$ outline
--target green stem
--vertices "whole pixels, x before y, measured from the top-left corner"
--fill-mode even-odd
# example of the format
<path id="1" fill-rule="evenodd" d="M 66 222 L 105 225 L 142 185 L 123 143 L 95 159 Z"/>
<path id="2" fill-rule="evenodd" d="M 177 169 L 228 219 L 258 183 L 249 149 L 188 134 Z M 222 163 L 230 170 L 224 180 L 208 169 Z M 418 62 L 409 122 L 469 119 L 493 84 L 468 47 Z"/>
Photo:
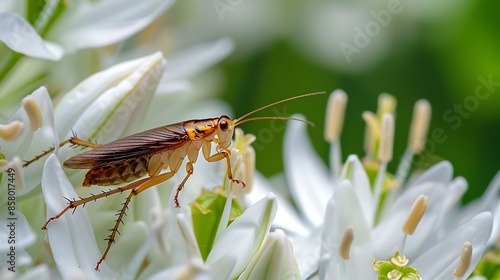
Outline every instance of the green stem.
<path id="1" fill-rule="evenodd" d="M 10 51 L 6 56 L 2 63 L 0 67 L 0 82 L 9 74 L 12 69 L 19 61 L 23 56 L 22 54 Z"/>

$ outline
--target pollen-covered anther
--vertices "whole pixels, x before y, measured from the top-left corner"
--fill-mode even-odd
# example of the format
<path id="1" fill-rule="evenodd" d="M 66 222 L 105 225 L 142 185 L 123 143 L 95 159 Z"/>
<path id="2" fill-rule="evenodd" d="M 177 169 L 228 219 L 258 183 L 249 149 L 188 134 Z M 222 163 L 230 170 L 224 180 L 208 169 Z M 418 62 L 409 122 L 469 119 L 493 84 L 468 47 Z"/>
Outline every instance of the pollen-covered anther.
<path id="1" fill-rule="evenodd" d="M 393 152 L 394 132 L 394 116 L 390 113 L 385 113 L 382 119 L 382 124 L 381 133 L 380 144 L 378 152 L 378 158 L 380 162 L 386 163 L 391 161 Z"/>
<path id="2" fill-rule="evenodd" d="M 425 140 L 427 135 L 431 116 L 431 108 L 430 104 L 427 100 L 421 99 L 415 103 L 409 137 L 409 148 L 414 154 L 418 154 L 422 151 L 425 144 Z"/>
<path id="3" fill-rule="evenodd" d="M 427 207 L 428 201 L 428 197 L 424 195 L 420 195 L 413 204 L 409 214 L 402 228 L 402 231 L 407 234 L 412 235 L 414 232 L 425 212 Z"/>
<path id="4" fill-rule="evenodd" d="M 464 276 L 468 269 L 470 265 L 472 256 L 472 244 L 468 241 L 463 244 L 462 252 L 458 266 L 454 271 L 454 276 L 458 278 Z"/>
<path id="5" fill-rule="evenodd" d="M 345 228 L 341 241 L 339 251 L 339 255 L 342 259 L 347 260 L 349 260 L 350 256 L 350 248 L 354 238 L 353 227 L 349 226 Z"/>
<path id="6" fill-rule="evenodd" d="M 38 102 L 32 97 L 28 96 L 22 99 L 22 105 L 27 115 L 30 122 L 30 128 L 32 131 L 36 131 L 38 129 L 42 127 L 42 116 Z"/>
<path id="7" fill-rule="evenodd" d="M 344 115 L 347 102 L 347 95 L 343 90 L 337 89 L 330 95 L 327 106 L 324 135 L 326 141 L 331 143 L 338 140 L 342 132 L 343 125 L 344 121 Z"/>
<path id="8" fill-rule="evenodd" d="M 18 138 L 21 133 L 23 128 L 24 128 L 24 123 L 16 120 L 17 121 L 12 121 L 11 123 L 4 125 L 0 124 L 0 137 L 4 140 L 9 142 L 14 141 Z"/>

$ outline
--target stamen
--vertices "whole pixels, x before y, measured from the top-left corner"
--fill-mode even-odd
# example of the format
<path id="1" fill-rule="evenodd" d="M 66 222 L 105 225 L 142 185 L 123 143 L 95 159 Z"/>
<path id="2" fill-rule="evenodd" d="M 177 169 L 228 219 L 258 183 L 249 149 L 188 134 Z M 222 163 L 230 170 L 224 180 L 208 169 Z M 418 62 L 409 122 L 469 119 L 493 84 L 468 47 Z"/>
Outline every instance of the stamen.
<path id="1" fill-rule="evenodd" d="M 428 197 L 424 195 L 420 195 L 413 204 L 409 214 L 402 228 L 403 232 L 409 235 L 413 234 L 417 226 L 424 214 L 426 210 L 428 201 Z"/>
<path id="2" fill-rule="evenodd" d="M 342 259 L 347 260 L 349 260 L 350 256 L 350 248 L 354 238 L 353 231 L 353 226 L 349 226 L 345 228 L 340 245 L 339 251 L 339 255 Z"/>
<path id="3" fill-rule="evenodd" d="M 325 125 L 325 132 L 324 137 L 327 142 L 331 143 L 339 139 L 341 134 L 344 121 L 344 117 L 345 109 L 347 101 L 347 95 L 343 90 L 337 89 L 330 95 L 327 106 Z"/>
<path id="4" fill-rule="evenodd" d="M 32 97 L 28 96 L 24 98 L 23 97 L 22 104 L 23 107 L 26 112 L 30 122 L 30 130 L 35 131 L 41 127 L 42 127 L 42 116 L 38 102 Z"/>
<path id="5" fill-rule="evenodd" d="M 472 256 L 472 247 L 471 243 L 467 241 L 463 245 L 462 252 L 459 263 L 458 267 L 454 270 L 454 276 L 458 278 L 463 277 L 467 271 L 470 265 Z"/>
<path id="6" fill-rule="evenodd" d="M 382 128 L 379 148 L 378 153 L 378 158 L 380 162 L 386 163 L 390 162 L 392 159 L 393 148 L 394 134 L 394 116 L 390 113 L 385 113 L 382 119 Z"/>
<path id="7" fill-rule="evenodd" d="M 379 140 L 380 136 L 380 126 L 376 116 L 373 112 L 366 111 L 362 113 L 362 119 L 366 122 L 365 135 L 364 146 L 366 154 L 366 158 L 374 161 L 376 160 L 374 152 L 375 152 L 375 143 Z"/>
<path id="8" fill-rule="evenodd" d="M 397 102 L 395 97 L 387 93 L 383 93 L 379 95 L 378 102 L 378 107 L 377 114 L 380 119 L 382 119 L 384 115 L 384 114 L 389 113 L 394 114 Z"/>
<path id="9" fill-rule="evenodd" d="M 427 135 L 429 124 L 431 116 L 431 108 L 430 104 L 427 100 L 421 99 L 415 103 L 413 114 L 412 122 L 409 137 L 409 148 L 414 154 L 418 154 L 422 151 L 425 144 L 425 140 Z"/>
<path id="10" fill-rule="evenodd" d="M 4 170 L 4 166 L 5 168 L 9 163 L 8 161 L 4 159 L 0 159 L 0 170 Z"/>
<path id="11" fill-rule="evenodd" d="M 23 124 L 22 122 L 17 120 L 5 125 L 0 124 L 0 137 L 4 140 L 9 142 L 14 141 L 18 138 L 22 131 L 24 127 L 24 122 Z"/>

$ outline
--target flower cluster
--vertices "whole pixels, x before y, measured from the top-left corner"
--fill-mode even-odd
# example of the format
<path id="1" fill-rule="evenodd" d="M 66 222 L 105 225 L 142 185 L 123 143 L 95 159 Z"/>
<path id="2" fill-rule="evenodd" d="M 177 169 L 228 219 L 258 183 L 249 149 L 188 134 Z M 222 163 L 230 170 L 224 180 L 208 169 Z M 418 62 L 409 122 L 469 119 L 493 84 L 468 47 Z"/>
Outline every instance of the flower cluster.
<path id="1" fill-rule="evenodd" d="M 6 45 L 5 60 L 0 69 L 0 149 L 0 252 L 3 259 L 11 248 L 4 242 L 10 233 L 6 224 L 11 189 L 2 187 L 15 181 L 16 208 L 11 215 L 16 217 L 16 275 L 1 258 L 0 279 L 54 279 L 333 279 L 464 279 L 470 275 L 487 249 L 493 246 L 500 233 L 500 173 L 496 176 L 483 197 L 467 206 L 458 205 L 468 183 L 461 177 L 453 178 L 453 168 L 449 162 L 442 162 L 422 172 L 411 172 L 413 157 L 423 151 L 431 112 L 429 102 L 422 100 L 416 102 L 408 146 L 394 175 L 386 169 L 393 159 L 394 123 L 396 100 L 388 94 L 380 95 L 378 113 L 366 112 L 362 116 L 366 122 L 365 157 L 350 155 L 342 162 L 340 141 L 347 98 L 344 92 L 337 90 L 330 97 L 326 115 L 325 140 L 331 143 L 330 170 L 317 157 L 306 135 L 304 122 L 289 122 L 285 139 L 285 180 L 277 178 L 272 184 L 255 171 L 255 153 L 251 145 L 255 137 L 236 128 L 234 140 L 229 148 L 231 171 L 223 163 L 209 163 L 199 159 L 180 196 L 180 209 L 173 203 L 177 186 L 186 174 L 182 167 L 175 177 L 134 197 L 127 206 L 119 231 L 123 233 L 109 251 L 103 241 L 127 192 L 96 196 L 95 202 L 69 209 L 67 202 L 102 192 L 102 187 L 80 188 L 83 172 L 63 169 L 60 163 L 82 151 L 63 144 L 74 135 L 91 142 L 106 143 L 132 133 L 187 117 L 217 116 L 228 109 L 221 103 L 197 104 L 191 78 L 227 56 L 232 50 L 232 41 L 224 39 L 169 54 L 167 63 L 163 52 L 117 51 L 112 58 L 92 60 L 88 58 L 105 51 L 105 46 L 118 43 L 145 28 L 172 5 L 172 0 L 154 0 L 138 1 L 109 0 L 105 1 L 41 1 L 41 7 L 29 7 L 23 18 L 19 1 L 9 1 L 9 11 L 0 13 L 0 40 Z M 60 95 L 41 85 L 46 80 L 59 79 Z M 60 214 L 43 231 L 37 230 L 48 218 Z M 245 188 L 228 179 L 229 170 L 234 177 L 246 183 Z M 88 61 L 96 61 L 106 69 L 95 71 Z M 59 69 L 55 72 L 46 60 L 56 61 Z M 106 257 L 96 272 L 96 263 L 104 253 Z M 494 258 L 480 264 L 486 271 Z M 27 96 L 19 94 L 28 90 L 33 93 Z M 117 11 L 111 16 L 105 16 L 110 10 Z"/>

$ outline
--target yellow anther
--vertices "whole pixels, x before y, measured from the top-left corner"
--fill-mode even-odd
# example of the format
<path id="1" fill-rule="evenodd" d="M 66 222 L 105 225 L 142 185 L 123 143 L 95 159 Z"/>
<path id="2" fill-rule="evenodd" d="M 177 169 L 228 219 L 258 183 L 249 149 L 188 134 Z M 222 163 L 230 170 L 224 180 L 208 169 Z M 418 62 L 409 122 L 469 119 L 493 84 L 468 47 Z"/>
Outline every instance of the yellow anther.
<path id="1" fill-rule="evenodd" d="M 26 96 L 22 101 L 22 105 L 27 115 L 30 122 L 30 128 L 32 131 L 36 131 L 38 129 L 42 127 L 42 115 L 38 103 L 34 98 L 30 96 Z"/>
<path id="2" fill-rule="evenodd" d="M 350 256 L 350 248 L 354 238 L 353 230 L 353 226 L 349 226 L 345 228 L 340 245 L 339 251 L 339 255 L 342 259 L 347 260 L 349 260 Z"/>
<path id="3" fill-rule="evenodd" d="M 409 214 L 402 228 L 402 231 L 407 234 L 412 235 L 414 232 L 424 214 L 426 210 L 428 201 L 428 197 L 424 195 L 420 195 L 413 204 Z"/>
<path id="4" fill-rule="evenodd" d="M 24 126 L 24 122 L 23 124 L 22 122 L 17 120 L 5 125 L 0 125 L 0 137 L 4 140 L 9 142 L 14 141 L 18 138 L 21 133 Z"/>
<path id="5" fill-rule="evenodd" d="M 327 106 L 326 115 L 324 135 L 326 141 L 330 143 L 337 140 L 340 138 L 344 121 L 344 117 L 345 109 L 347 102 L 347 96 L 343 90 L 337 89 L 330 95 Z"/>

